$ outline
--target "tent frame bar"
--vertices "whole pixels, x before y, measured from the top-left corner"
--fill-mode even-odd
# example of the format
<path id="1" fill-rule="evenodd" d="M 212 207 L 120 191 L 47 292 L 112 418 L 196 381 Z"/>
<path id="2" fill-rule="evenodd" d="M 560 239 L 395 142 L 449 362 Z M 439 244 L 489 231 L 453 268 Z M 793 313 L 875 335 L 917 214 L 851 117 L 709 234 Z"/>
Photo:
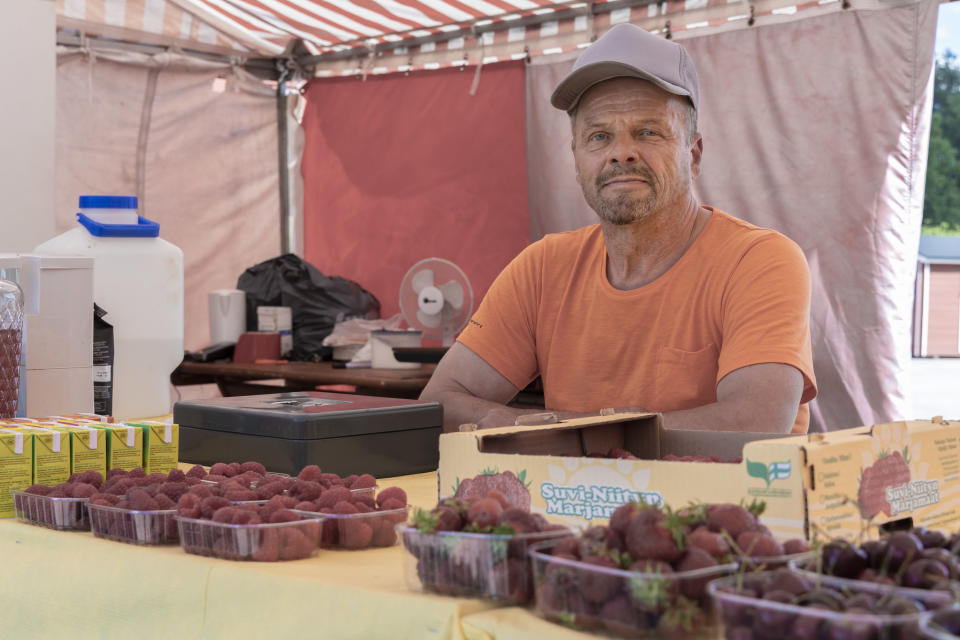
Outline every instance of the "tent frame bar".
<path id="1" fill-rule="evenodd" d="M 373 56 L 377 57 L 398 48 L 416 46 L 431 42 L 438 42 L 463 37 L 472 37 L 479 38 L 483 33 L 495 32 L 520 27 L 536 26 L 546 22 L 568 20 L 584 15 L 593 16 L 622 9 L 655 4 L 665 4 L 665 0 L 616 0 L 598 5 L 588 0 L 581 6 L 557 7 L 553 12 L 541 14 L 533 14 L 509 21 L 481 18 L 469 23 L 461 23 L 459 29 L 446 31 L 416 38 L 405 38 L 401 40 L 389 42 L 381 42 L 371 45 L 360 39 L 339 44 L 350 48 L 348 49 L 315 55 L 297 57 L 296 62 L 304 67 L 314 67 L 320 64 L 348 59 Z"/>
<path id="2" fill-rule="evenodd" d="M 103 38 L 86 36 L 58 31 L 57 36 L 57 45 L 80 48 L 85 47 L 91 49 L 128 51 L 152 55 L 175 50 L 179 53 L 208 61 L 226 64 L 233 64 L 238 63 L 247 71 L 259 77 L 276 81 L 279 75 L 275 58 L 256 58 L 248 59 L 240 55 L 234 56 L 189 49 L 181 49 L 158 44 L 147 44 L 126 42 Z"/>

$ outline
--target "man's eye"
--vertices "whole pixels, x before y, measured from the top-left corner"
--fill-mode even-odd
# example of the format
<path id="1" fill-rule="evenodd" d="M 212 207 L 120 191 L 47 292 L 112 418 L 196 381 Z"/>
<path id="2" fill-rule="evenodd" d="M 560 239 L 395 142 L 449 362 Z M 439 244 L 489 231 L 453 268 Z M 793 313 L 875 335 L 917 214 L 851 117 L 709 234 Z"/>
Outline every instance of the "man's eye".
<path id="1" fill-rule="evenodd" d="M 590 136 L 589 140 L 593 142 L 602 142 L 607 139 L 607 135 L 604 133 L 595 133 Z"/>
<path id="2" fill-rule="evenodd" d="M 646 137 L 653 136 L 657 135 L 655 131 L 647 129 L 645 129 L 640 131 L 640 135 Z"/>

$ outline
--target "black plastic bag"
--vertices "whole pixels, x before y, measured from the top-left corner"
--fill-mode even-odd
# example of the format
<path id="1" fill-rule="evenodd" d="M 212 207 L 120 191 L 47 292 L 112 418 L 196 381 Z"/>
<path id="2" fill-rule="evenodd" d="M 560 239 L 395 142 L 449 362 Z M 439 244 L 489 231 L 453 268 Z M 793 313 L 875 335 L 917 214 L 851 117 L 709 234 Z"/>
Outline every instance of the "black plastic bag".
<path id="1" fill-rule="evenodd" d="M 286 306 L 292 309 L 293 358 L 297 360 L 312 360 L 329 359 L 331 348 L 322 346 L 323 339 L 331 333 L 336 322 L 355 317 L 375 319 L 380 317 L 380 304 L 376 297 L 358 284 L 345 278 L 326 276 L 311 264 L 293 254 L 285 254 L 248 268 L 238 279 L 237 287 L 246 293 L 247 331 L 257 331 L 257 306 Z"/>

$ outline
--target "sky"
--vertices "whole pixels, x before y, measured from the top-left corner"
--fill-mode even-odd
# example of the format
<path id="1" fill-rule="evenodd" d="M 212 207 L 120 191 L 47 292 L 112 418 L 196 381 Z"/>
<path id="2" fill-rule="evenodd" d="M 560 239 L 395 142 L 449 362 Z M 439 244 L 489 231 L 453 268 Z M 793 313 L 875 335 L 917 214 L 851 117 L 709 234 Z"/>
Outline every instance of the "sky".
<path id="1" fill-rule="evenodd" d="M 948 49 L 960 57 L 960 2 L 948 2 L 940 5 L 938 18 L 935 49 L 938 58 Z"/>

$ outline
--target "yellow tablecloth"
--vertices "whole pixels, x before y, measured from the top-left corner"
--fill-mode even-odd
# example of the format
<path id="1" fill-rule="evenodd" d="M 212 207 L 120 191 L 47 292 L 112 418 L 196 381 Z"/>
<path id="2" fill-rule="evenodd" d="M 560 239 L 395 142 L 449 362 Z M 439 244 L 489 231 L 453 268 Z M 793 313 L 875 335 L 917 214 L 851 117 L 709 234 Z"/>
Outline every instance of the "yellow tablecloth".
<path id="1" fill-rule="evenodd" d="M 250 638 L 409 639 L 468 640 L 584 637 L 537 618 L 533 611 L 517 607 L 496 609 L 495 603 L 482 600 L 444 597 L 408 591 L 404 579 L 402 546 L 353 552 L 322 550 L 312 559 L 277 563 L 234 562 L 186 554 L 178 547 L 141 547 L 100 539 L 87 532 L 60 532 L 11 520 L 0 520 L 0 551 L 4 568 L 0 591 L 0 638 L 132 638 L 225 639 Z M 411 505 L 429 508 L 436 504 L 436 473 L 378 480 L 381 487 L 398 485 L 406 490 Z"/>

